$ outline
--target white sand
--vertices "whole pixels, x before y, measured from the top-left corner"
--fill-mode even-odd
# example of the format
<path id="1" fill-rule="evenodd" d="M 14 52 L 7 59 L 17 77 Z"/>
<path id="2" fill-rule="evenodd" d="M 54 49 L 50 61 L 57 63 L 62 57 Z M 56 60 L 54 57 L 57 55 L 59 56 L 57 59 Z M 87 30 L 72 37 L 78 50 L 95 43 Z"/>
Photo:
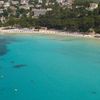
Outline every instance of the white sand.
<path id="1" fill-rule="evenodd" d="M 40 34 L 53 35 L 66 36 L 72 36 L 77 37 L 81 37 L 94 38 L 94 35 L 84 35 L 80 33 L 76 32 L 71 32 L 73 33 L 67 32 L 65 32 L 57 30 L 45 30 L 41 29 L 38 31 L 37 31 L 33 29 L 24 28 L 22 29 L 16 29 L 18 28 L 14 29 L 4 29 L 2 26 L 0 29 L 0 34 Z"/>

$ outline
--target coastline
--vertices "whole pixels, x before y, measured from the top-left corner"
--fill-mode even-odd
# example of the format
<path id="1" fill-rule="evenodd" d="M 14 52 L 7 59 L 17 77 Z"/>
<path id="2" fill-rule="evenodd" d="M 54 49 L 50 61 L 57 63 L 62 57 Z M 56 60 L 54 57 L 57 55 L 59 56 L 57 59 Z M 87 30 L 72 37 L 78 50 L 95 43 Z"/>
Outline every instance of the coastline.
<path id="1" fill-rule="evenodd" d="M 66 32 L 57 30 L 53 30 L 49 29 L 51 30 L 40 29 L 38 30 L 25 28 L 19 29 L 18 28 L 12 29 L 5 29 L 1 27 L 0 29 L 0 33 L 1 35 L 14 34 L 35 34 L 48 35 L 52 35 L 63 36 L 67 37 L 68 36 L 75 37 L 88 38 L 97 38 L 93 35 L 85 35 L 78 32 Z M 98 39 L 99 39 L 99 38 L 98 37 Z"/>

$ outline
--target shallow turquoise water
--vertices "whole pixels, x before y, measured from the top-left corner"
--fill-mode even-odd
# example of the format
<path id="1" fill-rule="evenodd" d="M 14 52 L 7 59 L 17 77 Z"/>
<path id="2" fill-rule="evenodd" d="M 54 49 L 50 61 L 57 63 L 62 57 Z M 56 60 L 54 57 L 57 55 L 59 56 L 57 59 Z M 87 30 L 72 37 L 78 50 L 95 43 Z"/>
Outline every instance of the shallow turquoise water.
<path id="1" fill-rule="evenodd" d="M 0 46 L 2 47 L 4 46 L 3 50 L 7 51 L 2 53 L 4 54 L 0 56 L 0 100 L 100 100 L 100 41 L 96 40 L 81 39 L 69 38 L 65 39 L 61 38 L 50 38 L 47 36 L 33 36 L 29 35 L 23 36 L 13 35 L 15 36 L 0 36 L 0 39 L 4 39 L 3 42 L 8 41 Z"/>

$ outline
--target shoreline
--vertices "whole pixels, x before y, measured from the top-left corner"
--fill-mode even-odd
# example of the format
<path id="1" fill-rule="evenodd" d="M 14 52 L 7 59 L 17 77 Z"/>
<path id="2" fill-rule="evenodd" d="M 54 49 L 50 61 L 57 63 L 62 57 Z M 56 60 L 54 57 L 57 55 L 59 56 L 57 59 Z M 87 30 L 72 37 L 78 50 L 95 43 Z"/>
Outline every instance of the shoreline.
<path id="1" fill-rule="evenodd" d="M 14 29 L 8 29 L 0 28 L 0 33 L 1 35 L 14 34 L 30 34 L 37 35 L 35 34 L 39 35 L 37 34 L 44 35 L 50 35 L 63 36 L 67 37 L 68 36 L 74 37 L 87 38 L 91 38 L 100 39 L 100 38 L 98 38 L 93 35 L 85 35 L 78 32 L 65 32 L 57 30 L 53 30 L 49 29 L 51 30 L 40 29 L 38 30 L 25 28 L 21 29 L 16 29 L 18 28 Z"/>

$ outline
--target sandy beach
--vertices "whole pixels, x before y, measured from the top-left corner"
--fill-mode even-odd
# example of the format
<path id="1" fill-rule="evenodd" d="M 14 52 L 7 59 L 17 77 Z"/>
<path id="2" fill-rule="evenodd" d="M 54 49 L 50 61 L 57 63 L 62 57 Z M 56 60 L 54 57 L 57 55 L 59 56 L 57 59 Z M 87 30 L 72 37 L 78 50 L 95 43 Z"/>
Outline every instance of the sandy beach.
<path id="1" fill-rule="evenodd" d="M 16 28 L 12 29 L 6 29 L 2 27 L 0 29 L 0 34 L 39 34 L 52 35 L 65 36 L 69 36 L 78 37 L 91 38 L 95 38 L 95 36 L 93 35 L 84 35 L 78 32 L 74 32 L 70 33 L 72 32 L 68 32 L 56 30 L 49 29 L 51 30 L 39 29 L 39 30 L 24 28 L 20 29 Z"/>

